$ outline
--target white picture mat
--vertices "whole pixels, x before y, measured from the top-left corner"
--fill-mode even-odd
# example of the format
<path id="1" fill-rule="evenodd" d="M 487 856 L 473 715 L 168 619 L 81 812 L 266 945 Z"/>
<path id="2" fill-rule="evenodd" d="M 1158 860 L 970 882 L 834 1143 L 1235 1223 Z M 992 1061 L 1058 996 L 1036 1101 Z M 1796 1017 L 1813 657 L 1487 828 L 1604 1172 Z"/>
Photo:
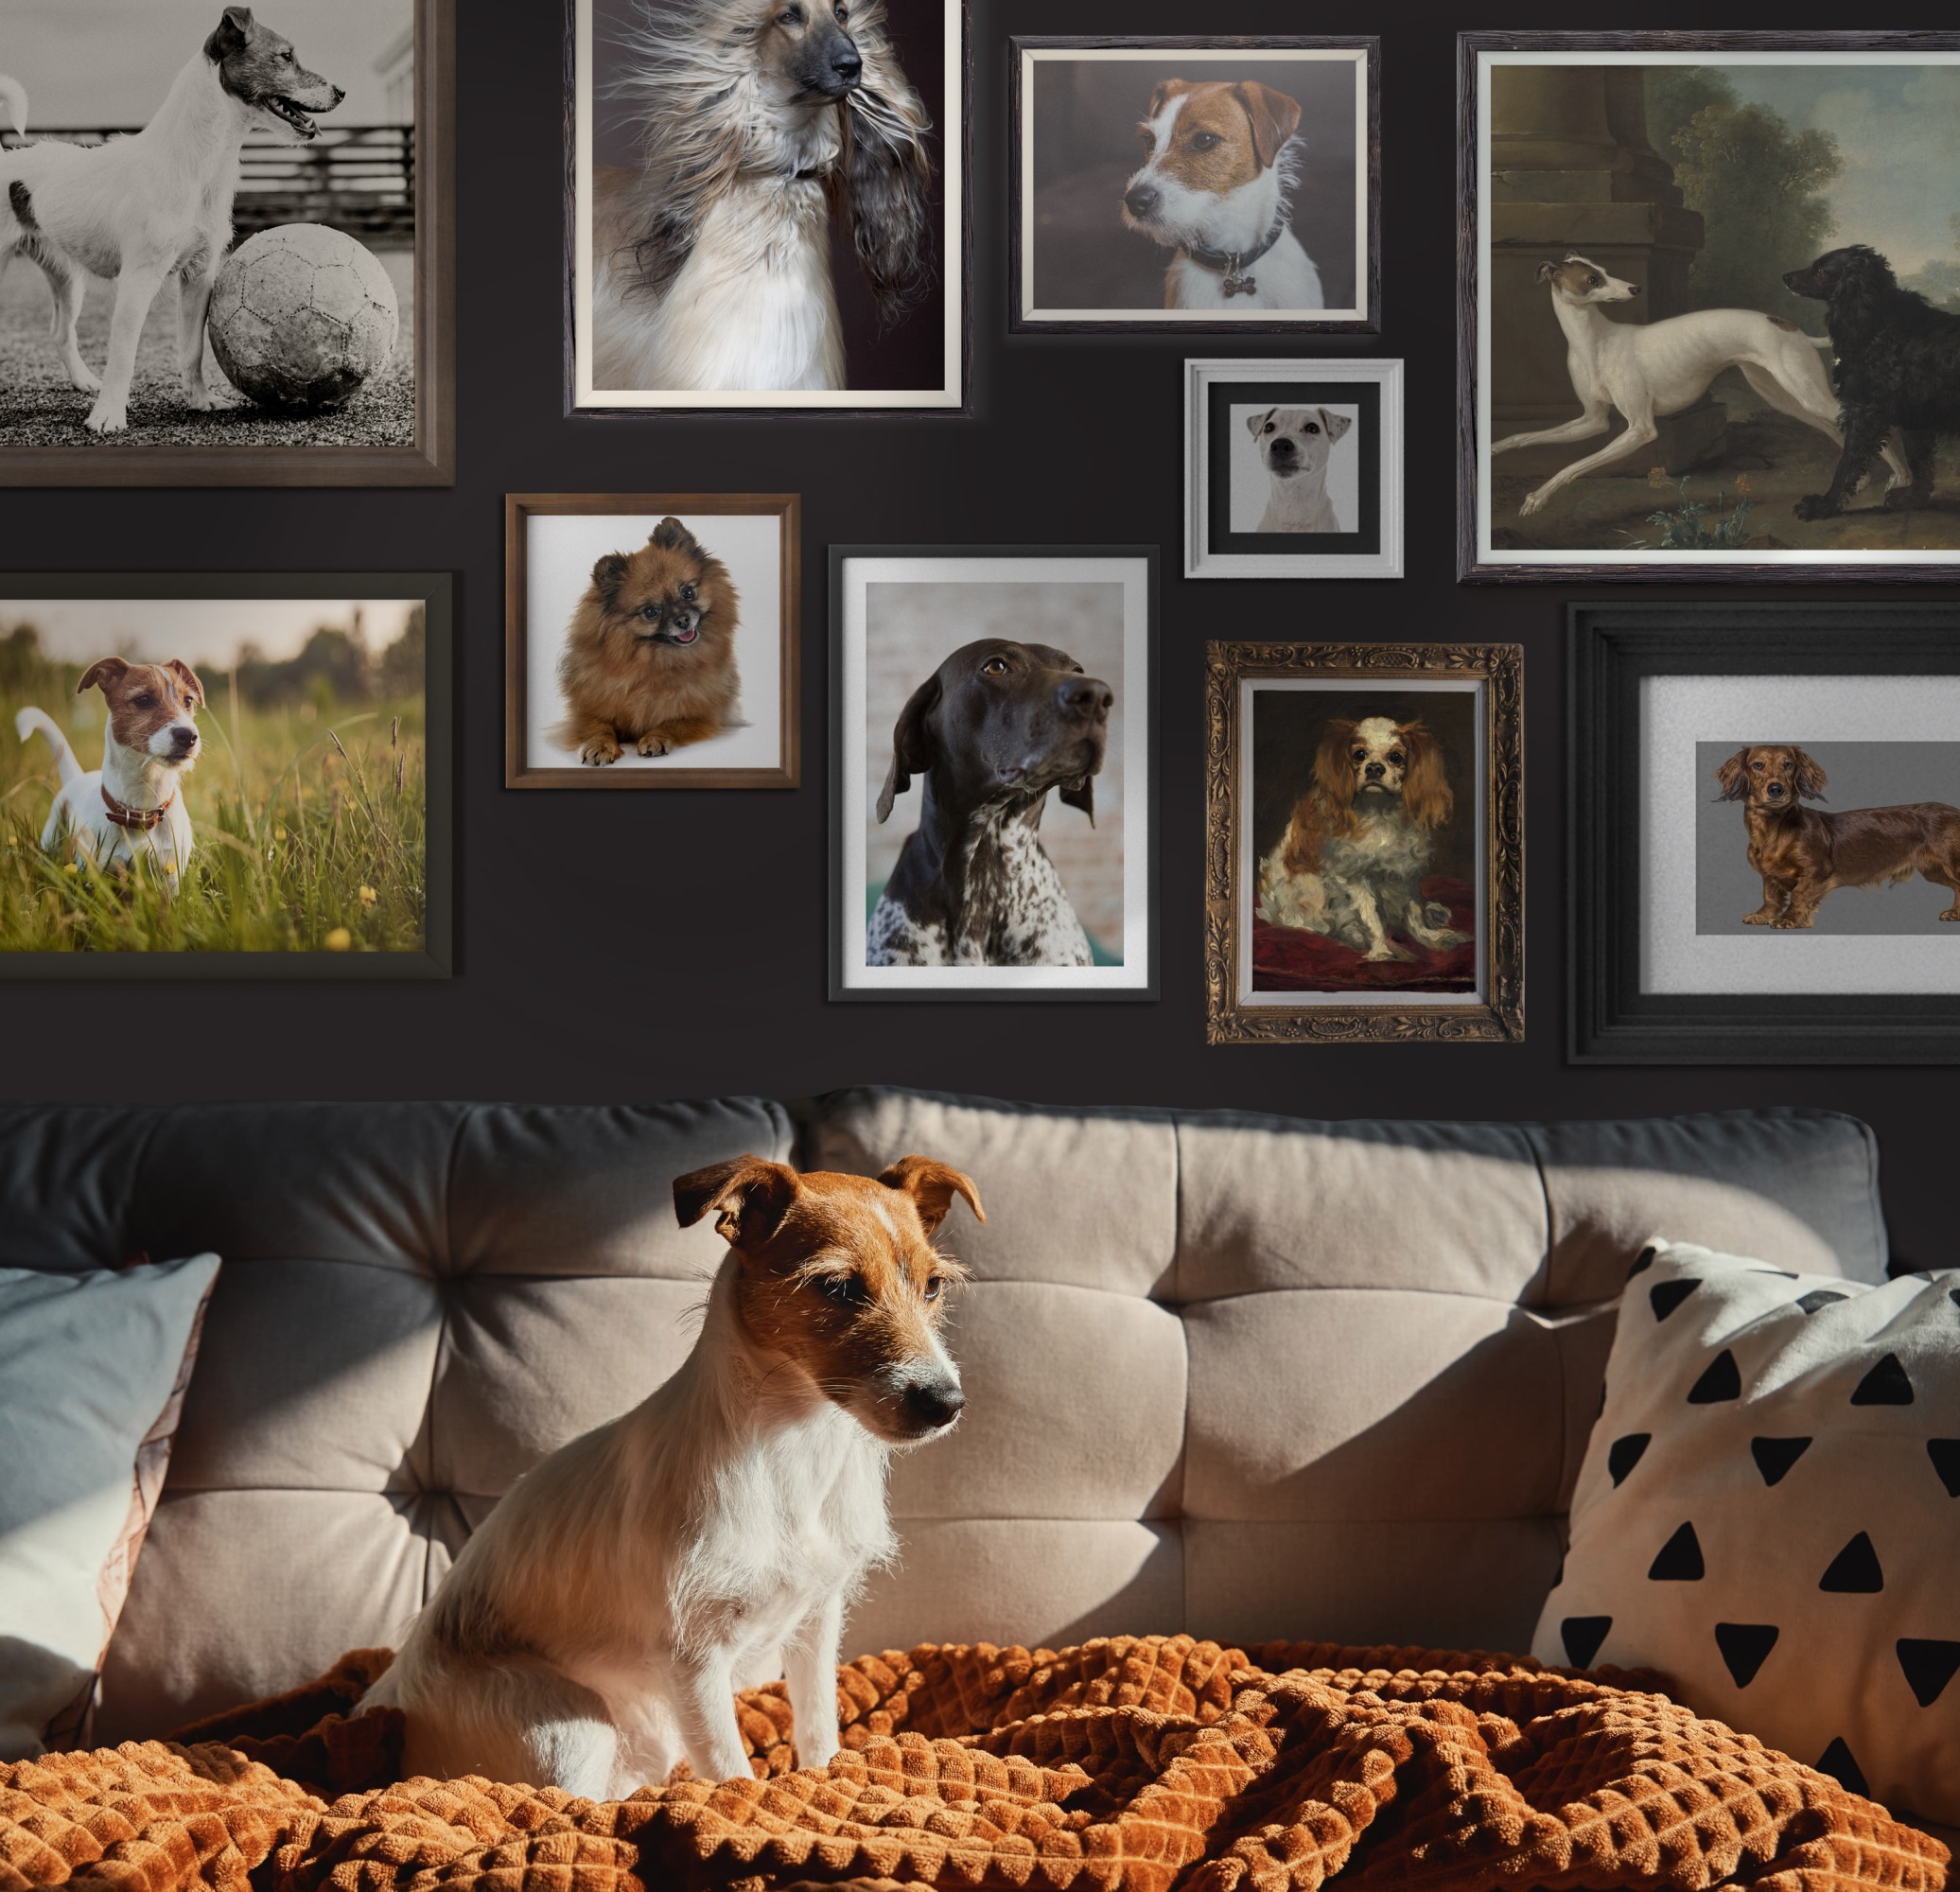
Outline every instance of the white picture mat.
<path id="1" fill-rule="evenodd" d="M 832 867 L 844 891 L 838 945 L 841 984 L 846 990 L 923 995 L 971 991 L 1146 991 L 1154 974 L 1149 954 L 1151 728 L 1154 722 L 1149 639 L 1149 564 L 1144 558 L 1046 556 L 1011 557 L 859 556 L 844 561 L 841 577 L 843 648 L 839 680 L 843 708 L 840 778 L 853 802 L 866 777 L 870 736 L 866 727 L 866 591 L 873 583 L 995 586 L 1017 583 L 1120 583 L 1124 592 L 1124 671 L 1127 698 L 1124 722 L 1124 920 L 1122 965 L 1095 967 L 872 967 L 866 964 L 867 921 L 863 892 L 866 878 L 863 810 L 850 804 L 839 811 L 840 858 Z"/>
<path id="2" fill-rule="evenodd" d="M 1755 549 L 1729 557 L 1704 550 L 1618 549 L 1508 549 L 1493 547 L 1491 511 L 1491 319 L 1487 289 L 1491 211 L 1490 192 L 1491 73 L 1495 65 L 1925 65 L 1960 63 L 1960 53 L 1918 49 L 1899 52 L 1832 51 L 1747 52 L 1714 48 L 1683 52 L 1640 50 L 1622 53 L 1592 50 L 1479 52 L 1476 79 L 1478 141 L 1476 172 L 1478 302 L 1477 316 L 1477 559 L 1479 564 L 1532 566 L 1553 565 L 1653 567 L 1665 565 L 1721 566 L 1725 563 L 1799 567 L 1815 564 L 1887 566 L 1951 562 L 1960 567 L 1960 554 L 1934 548 L 1894 549 L 1821 548 L 1815 551 Z"/>
<path id="3" fill-rule="evenodd" d="M 945 289 L 943 352 L 946 377 L 940 388 L 887 391 L 863 388 L 810 391 L 759 390 L 595 390 L 591 377 L 593 285 L 592 185 L 595 107 L 593 0 L 576 0 L 573 320 L 575 408 L 763 409 L 958 408 L 962 402 L 963 324 L 966 295 L 963 274 L 965 118 L 968 106 L 963 80 L 963 23 L 960 6 L 946 0 L 943 60 L 947 124 L 937 127 L 934 156 L 943 180 L 943 225 L 937 237 L 936 259 Z M 844 249 L 838 250 L 835 267 L 856 267 Z"/>
<path id="4" fill-rule="evenodd" d="M 1023 228 L 1018 234 L 1022 258 L 1022 319 L 1033 321 L 1121 322 L 1126 314 L 1151 321 L 1216 328 L 1247 323 L 1265 324 L 1296 317 L 1304 324 L 1366 320 L 1365 307 L 1294 311 L 1261 308 L 1115 310 L 1109 308 L 1048 308 L 1034 305 L 1035 254 L 1033 223 L 1035 115 L 1033 79 L 1035 63 L 1045 61 L 1164 62 L 1171 55 L 1185 67 L 1288 61 L 1352 63 L 1356 89 L 1356 178 L 1354 278 L 1357 299 L 1365 297 L 1368 271 L 1369 109 L 1367 50 L 1360 47 L 1285 48 L 1252 44 L 1215 49 L 1170 48 L 1146 45 L 1112 48 L 1023 48 L 1020 79 L 1023 102 L 1022 179 Z"/>
<path id="5" fill-rule="evenodd" d="M 1749 937 L 1697 934 L 1695 876 L 1681 851 L 1694 837 L 1697 802 L 1718 793 L 1712 780 L 1698 779 L 1695 750 L 1698 742 L 1951 741 L 1960 725 L 1960 675 L 1647 676 L 1639 684 L 1640 990 L 1656 994 L 1951 992 L 1960 989 L 1960 938 L 1901 935 L 1833 937 L 1767 927 Z M 1736 806 L 1733 844 L 1739 853 L 1747 848 L 1743 810 Z"/>
<path id="6" fill-rule="evenodd" d="M 630 746 L 619 762 L 590 774 L 640 770 L 782 767 L 781 641 L 781 522 L 778 515 L 678 515 L 682 524 L 726 567 L 741 597 L 735 653 L 741 682 L 739 713 L 744 725 L 657 758 L 639 757 Z M 531 514 L 525 517 L 527 702 L 525 768 L 582 768 L 577 751 L 557 742 L 551 733 L 567 712 L 555 671 L 572 612 L 589 584 L 595 562 L 610 553 L 638 552 L 665 514 L 565 515 Z"/>
<path id="7" fill-rule="evenodd" d="M 1237 972 L 1238 1003 L 1244 1007 L 1293 1009 L 1308 1007 L 1348 1007 L 1370 1006 L 1405 1009 L 1413 1005 L 1487 1006 L 1489 951 L 1487 798 L 1484 790 L 1489 769 L 1487 683 L 1395 674 L 1376 678 L 1385 692 L 1471 694 L 1474 699 L 1473 722 L 1475 745 L 1472 781 L 1457 797 L 1457 808 L 1474 807 L 1473 881 L 1476 890 L 1477 970 L 1475 990 L 1465 992 L 1355 990 L 1346 991 L 1255 990 L 1252 980 L 1252 921 L 1257 909 L 1259 864 L 1250 814 L 1253 807 L 1253 718 L 1255 694 L 1273 691 L 1349 695 L 1366 688 L 1370 679 L 1359 677 L 1241 678 L 1239 689 L 1239 788 Z"/>

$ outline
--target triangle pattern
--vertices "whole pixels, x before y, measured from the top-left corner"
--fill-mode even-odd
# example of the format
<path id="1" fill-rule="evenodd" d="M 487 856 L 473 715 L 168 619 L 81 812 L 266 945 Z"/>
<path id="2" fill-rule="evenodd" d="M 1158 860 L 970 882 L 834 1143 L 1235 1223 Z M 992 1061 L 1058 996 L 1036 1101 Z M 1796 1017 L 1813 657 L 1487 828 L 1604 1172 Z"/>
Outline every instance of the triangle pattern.
<path id="1" fill-rule="evenodd" d="M 1581 1669 L 1590 1667 L 1612 1626 L 1612 1616 L 1566 1617 L 1561 1623 L 1561 1637 L 1570 1666 Z"/>
<path id="2" fill-rule="evenodd" d="M 1867 1782 L 1842 1736 L 1833 1739 L 1816 1763 L 1818 1771 L 1833 1776 L 1847 1791 L 1862 1795 L 1868 1794 Z"/>
<path id="3" fill-rule="evenodd" d="M 1652 1266 L 1656 1256 L 1656 1250 L 1650 1246 L 1643 1249 L 1628 1271 L 1627 1279 L 1630 1281 Z"/>
<path id="4" fill-rule="evenodd" d="M 1915 1392 L 1909 1375 L 1896 1354 L 1887 1352 L 1867 1373 L 1852 1394 L 1850 1403 L 1856 1406 L 1882 1405 L 1897 1406 L 1912 1405 L 1915 1400 Z"/>
<path id="5" fill-rule="evenodd" d="M 1741 1391 L 1740 1372 L 1732 1352 L 1724 1348 L 1702 1374 L 1687 1395 L 1688 1403 L 1698 1404 L 1722 1403 L 1738 1399 Z"/>
<path id="6" fill-rule="evenodd" d="M 1702 1284 L 1697 1278 L 1683 1278 L 1655 1285 L 1650 1291 L 1650 1301 L 1657 1322 L 1667 1320 Z"/>
<path id="7" fill-rule="evenodd" d="M 1753 1680 L 1776 1642 L 1780 1632 L 1776 1625 L 1717 1622 L 1714 1627 L 1714 1636 L 1724 1660 L 1739 1690 L 1746 1688 Z"/>
<path id="8" fill-rule="evenodd" d="M 1815 1289 L 1798 1298 L 1795 1304 L 1807 1316 L 1814 1314 L 1826 1305 L 1851 1298 L 1846 1292 L 1832 1289 Z"/>
<path id="9" fill-rule="evenodd" d="M 1618 1488 L 1639 1462 L 1651 1441 L 1652 1434 L 1643 1432 L 1625 1435 L 1612 1443 L 1608 1453 L 1607 1463 L 1614 1486 Z"/>
<path id="10" fill-rule="evenodd" d="M 1811 1437 L 1775 1437 L 1758 1436 L 1751 1439 L 1751 1453 L 1766 1486 L 1774 1486 L 1779 1482 L 1813 1442 Z"/>
<path id="11" fill-rule="evenodd" d="M 1841 1593 L 1879 1593 L 1883 1587 L 1882 1570 L 1868 1534 L 1861 1532 L 1848 1541 L 1834 1559 L 1820 1580 L 1818 1587 L 1824 1591 Z"/>
<path id="12" fill-rule="evenodd" d="M 1896 1643 L 1898 1658 L 1908 1685 L 1922 1708 L 1930 1707 L 1938 1699 L 1956 1673 L 1960 1673 L 1960 1641 L 1902 1638 Z"/>
<path id="13" fill-rule="evenodd" d="M 1685 1522 L 1671 1537 L 1656 1555 L 1647 1573 L 1650 1580 L 1689 1582 L 1702 1580 L 1706 1574 L 1705 1562 L 1699 1541 L 1691 1522 Z"/>
<path id="14" fill-rule="evenodd" d="M 1949 1496 L 1960 1498 L 1960 1438 L 1930 1438 L 1927 1442 L 1928 1454 Z"/>

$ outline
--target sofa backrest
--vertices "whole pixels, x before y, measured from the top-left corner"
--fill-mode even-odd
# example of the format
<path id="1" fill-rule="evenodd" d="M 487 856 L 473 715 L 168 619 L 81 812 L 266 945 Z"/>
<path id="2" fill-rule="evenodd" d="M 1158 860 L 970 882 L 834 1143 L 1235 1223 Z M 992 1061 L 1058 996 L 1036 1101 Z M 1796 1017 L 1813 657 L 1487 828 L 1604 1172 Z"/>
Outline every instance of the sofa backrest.
<path id="1" fill-rule="evenodd" d="M 977 1273 L 954 1317 L 970 1406 L 955 1433 L 895 1463 L 892 1498 L 904 1557 L 874 1584 L 846 1633 L 853 1651 L 944 1638 L 1058 1643 L 1113 1629 L 1524 1647 L 1558 1561 L 1570 1487 L 1598 1403 L 1616 1296 L 1644 1238 L 1657 1232 L 1806 1270 L 1881 1279 L 1886 1256 L 1871 1132 L 1849 1117 L 1791 1111 L 1571 1125 L 1321 1123 L 1216 1112 L 1054 1109 L 866 1089 L 799 1108 L 749 1097 L 630 1109 L 438 1105 L 0 1109 L 0 1266 L 82 1270 L 214 1249 L 225 1258 L 166 1483 L 108 1661 L 98 1739 L 153 1735 L 193 1715 L 294 1685 L 349 1648 L 393 1640 L 503 1489 L 548 1450 L 647 1394 L 679 1362 L 721 1245 L 709 1225 L 675 1226 L 672 1177 L 743 1151 L 867 1173 L 914 1149 L 966 1168 L 988 1205 L 984 1228 L 957 1208 L 942 1237 Z"/>

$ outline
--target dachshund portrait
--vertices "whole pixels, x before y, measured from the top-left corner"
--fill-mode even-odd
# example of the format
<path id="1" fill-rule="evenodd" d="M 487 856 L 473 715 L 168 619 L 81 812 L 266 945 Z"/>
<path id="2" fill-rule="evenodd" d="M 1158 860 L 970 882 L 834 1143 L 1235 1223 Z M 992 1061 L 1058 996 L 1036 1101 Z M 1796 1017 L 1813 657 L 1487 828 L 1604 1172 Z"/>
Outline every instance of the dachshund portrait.
<path id="1" fill-rule="evenodd" d="M 1953 903 L 1938 916 L 1942 921 L 1960 921 L 1960 809 L 1935 801 L 1831 813 L 1804 807 L 1804 801 L 1821 799 L 1829 777 L 1800 746 L 1786 745 L 1747 745 L 1716 771 L 1723 799 L 1743 801 L 1750 867 L 1763 877 L 1762 905 L 1744 917 L 1745 923 L 1789 930 L 1810 929 L 1823 898 L 1841 886 L 1877 887 L 1899 884 L 1916 873 L 1953 893 Z"/>
<path id="2" fill-rule="evenodd" d="M 1471 937 L 1451 927 L 1449 908 L 1422 897 L 1423 881 L 1431 865 L 1437 832 L 1451 819 L 1453 801 L 1438 740 L 1421 721 L 1372 715 L 1330 721 L 1316 752 L 1311 789 L 1297 801 L 1280 843 L 1260 863 L 1258 910 L 1269 922 L 1325 935 L 1359 952 L 1367 961 L 1411 961 L 1418 956 L 1404 940 L 1433 951 L 1466 943 Z"/>
<path id="3" fill-rule="evenodd" d="M 639 167 L 595 166 L 593 177 L 593 381 L 596 388 L 625 390 L 842 390 L 849 384 L 831 254 L 832 211 L 840 211 L 883 321 L 888 327 L 925 300 L 933 285 L 931 116 L 900 65 L 881 0 L 677 0 L 641 9 L 616 87 L 634 101 L 642 154 Z"/>

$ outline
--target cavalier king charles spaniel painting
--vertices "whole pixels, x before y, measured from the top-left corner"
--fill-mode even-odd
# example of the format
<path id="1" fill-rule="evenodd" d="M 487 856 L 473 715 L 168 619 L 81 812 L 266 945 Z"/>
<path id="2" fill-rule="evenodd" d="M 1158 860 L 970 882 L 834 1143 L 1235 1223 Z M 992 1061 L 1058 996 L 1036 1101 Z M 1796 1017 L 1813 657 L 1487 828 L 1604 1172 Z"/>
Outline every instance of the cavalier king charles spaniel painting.
<path id="1" fill-rule="evenodd" d="M 1450 907 L 1424 893 L 1438 833 L 1452 819 L 1453 798 L 1438 741 L 1422 721 L 1375 714 L 1328 722 L 1315 755 L 1311 788 L 1297 801 L 1281 839 L 1259 865 L 1258 915 L 1272 925 L 1318 934 L 1355 950 L 1365 962 L 1413 962 L 1470 942 L 1472 935 L 1456 929 Z"/>

